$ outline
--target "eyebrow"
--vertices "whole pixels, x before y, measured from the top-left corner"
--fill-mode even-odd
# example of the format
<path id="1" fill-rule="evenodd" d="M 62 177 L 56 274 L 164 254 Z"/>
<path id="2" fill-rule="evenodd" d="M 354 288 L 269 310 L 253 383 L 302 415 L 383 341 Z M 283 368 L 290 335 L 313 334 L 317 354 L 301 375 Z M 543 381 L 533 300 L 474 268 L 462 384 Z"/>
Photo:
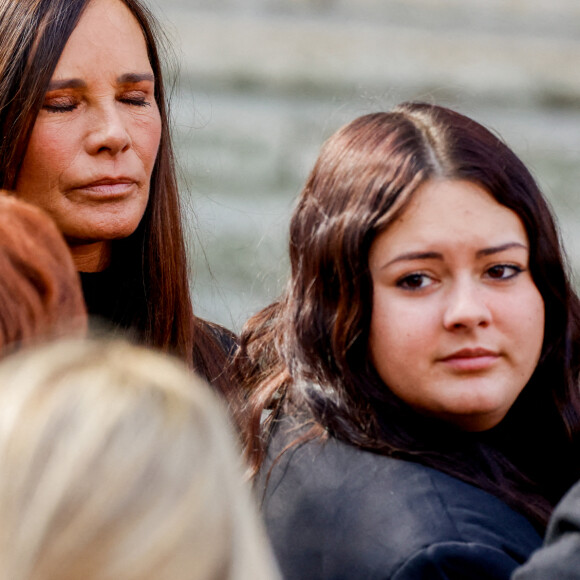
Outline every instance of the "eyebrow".
<path id="1" fill-rule="evenodd" d="M 523 250 L 528 251 L 528 247 L 526 245 L 519 242 L 511 242 L 498 246 L 483 249 L 476 252 L 476 257 L 478 258 L 487 256 L 502 252 L 509 249 L 516 248 L 525 249 Z"/>
<path id="2" fill-rule="evenodd" d="M 61 89 L 71 89 L 86 88 L 87 86 L 86 82 L 78 78 L 69 78 L 71 79 L 51 80 L 47 90 L 50 91 Z M 135 83 L 146 81 L 154 82 L 155 78 L 152 73 L 126 73 L 116 78 L 118 83 L 120 84 Z"/>
<path id="3" fill-rule="evenodd" d="M 47 91 L 51 91 L 61 89 L 69 88 L 73 89 L 86 87 L 86 83 L 80 79 L 72 78 L 73 79 L 51 80 L 49 84 Z"/>
<path id="4" fill-rule="evenodd" d="M 396 257 L 382 266 L 381 269 L 389 266 L 394 263 L 402 261 L 425 260 L 430 259 L 443 260 L 444 258 L 442 253 L 438 252 L 409 252 Z M 514 248 L 524 249 L 524 250 L 528 251 L 528 247 L 526 245 L 519 242 L 509 242 L 501 245 L 482 249 L 476 252 L 476 258 L 479 258 L 496 254 Z"/>
<path id="5" fill-rule="evenodd" d="M 155 78 L 152 73 L 126 73 L 117 78 L 117 82 L 120 84 L 129 83 L 137 83 L 143 81 L 147 81 L 154 82 Z"/>

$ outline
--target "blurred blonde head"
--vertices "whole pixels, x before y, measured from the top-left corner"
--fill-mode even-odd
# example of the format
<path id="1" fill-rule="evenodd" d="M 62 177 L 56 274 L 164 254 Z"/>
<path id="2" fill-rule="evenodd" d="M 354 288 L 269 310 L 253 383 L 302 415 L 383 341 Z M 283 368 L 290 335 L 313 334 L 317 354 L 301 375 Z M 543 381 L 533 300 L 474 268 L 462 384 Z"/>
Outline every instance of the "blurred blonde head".
<path id="1" fill-rule="evenodd" d="M 256 580 L 278 579 L 265 538 L 241 474 L 240 455 L 221 409 L 205 385 L 177 362 L 166 356 L 118 341 L 61 341 L 7 357 L 0 366 L 0 577 L 12 580 Z"/>
<path id="2" fill-rule="evenodd" d="M 80 282 L 68 247 L 52 220 L 41 209 L 0 193 L 0 349 L 15 349 L 23 345 L 71 332 L 81 334 L 86 331 L 87 317 Z"/>

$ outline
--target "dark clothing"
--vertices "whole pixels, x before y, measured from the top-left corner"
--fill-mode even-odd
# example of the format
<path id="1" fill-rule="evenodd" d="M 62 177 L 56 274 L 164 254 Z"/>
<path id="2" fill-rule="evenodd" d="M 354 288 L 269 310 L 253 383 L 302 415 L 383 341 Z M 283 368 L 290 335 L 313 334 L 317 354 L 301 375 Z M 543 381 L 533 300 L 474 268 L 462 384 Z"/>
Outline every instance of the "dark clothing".
<path id="1" fill-rule="evenodd" d="M 412 462 L 400 460 L 366 451 L 331 438 L 326 441 L 312 440 L 290 448 L 273 467 L 268 481 L 268 471 L 283 448 L 302 433 L 292 428 L 292 419 L 285 418 L 275 432 L 257 482 L 258 497 L 263 499 L 263 510 L 268 531 L 285 580 L 388 580 L 457 579 L 472 580 L 510 579 L 511 572 L 541 544 L 541 538 L 528 520 L 494 496 L 436 470 Z"/>
<path id="2" fill-rule="evenodd" d="M 137 301 L 144 303 L 144 296 L 130 296 L 119 287 L 124 283 L 124 278 L 115 273 L 111 267 L 99 272 L 79 272 L 85 301 L 90 319 L 90 324 L 93 329 L 109 331 L 115 331 L 119 329 L 130 330 L 130 319 L 125 315 L 134 310 Z"/>
<path id="3" fill-rule="evenodd" d="M 515 572 L 512 580 L 580 580 L 580 481 L 567 493 L 555 509 L 550 519 L 544 545 L 541 549 L 534 553 L 529 561 Z"/>
<path id="4" fill-rule="evenodd" d="M 108 336 L 122 336 L 133 342 L 146 344 L 152 346 L 161 346 L 151 338 L 146 338 L 151 316 L 158 316 L 154 303 L 149 304 L 142 275 L 135 271 L 120 271 L 121 266 L 118 262 L 99 272 L 80 273 L 81 282 L 89 316 L 89 326 L 92 334 L 100 334 L 104 332 Z M 237 337 L 231 332 L 223 327 L 196 317 L 191 326 L 192 335 L 188 345 L 177 343 L 178 339 L 169 345 L 163 342 L 163 350 L 170 346 L 170 351 L 179 355 L 224 398 L 236 422 L 241 414 L 242 396 L 240 386 L 233 372 L 231 363 L 238 346 Z M 189 344 L 192 348 L 190 354 L 186 350 Z"/>
<path id="5" fill-rule="evenodd" d="M 139 340 L 136 328 L 132 328 L 133 320 L 132 316 L 135 311 L 146 312 L 145 296 L 132 293 L 121 287 L 120 284 L 127 284 L 127 280 L 115 272 L 111 267 L 102 271 L 89 273 L 79 272 L 85 301 L 89 317 L 89 322 L 92 331 L 97 333 L 101 331 L 118 334 L 120 331 L 131 339 Z M 225 360 L 231 360 L 238 346 L 236 335 L 228 330 L 216 324 L 197 319 L 200 326 L 215 342 L 223 351 Z"/>

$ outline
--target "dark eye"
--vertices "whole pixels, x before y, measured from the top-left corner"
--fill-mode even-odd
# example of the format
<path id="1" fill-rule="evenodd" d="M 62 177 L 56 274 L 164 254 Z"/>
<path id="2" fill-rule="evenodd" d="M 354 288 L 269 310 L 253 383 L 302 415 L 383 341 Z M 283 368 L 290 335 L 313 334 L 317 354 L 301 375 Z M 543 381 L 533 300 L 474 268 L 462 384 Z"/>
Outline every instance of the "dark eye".
<path id="1" fill-rule="evenodd" d="M 508 279 L 512 278 L 516 276 L 524 270 L 518 266 L 506 264 L 500 264 L 491 267 L 486 271 L 486 275 L 490 278 L 495 279 Z"/>
<path id="2" fill-rule="evenodd" d="M 402 278 L 397 281 L 397 286 L 404 289 L 413 290 L 421 289 L 428 286 L 432 281 L 430 277 L 425 274 L 419 273 L 413 273 Z"/>

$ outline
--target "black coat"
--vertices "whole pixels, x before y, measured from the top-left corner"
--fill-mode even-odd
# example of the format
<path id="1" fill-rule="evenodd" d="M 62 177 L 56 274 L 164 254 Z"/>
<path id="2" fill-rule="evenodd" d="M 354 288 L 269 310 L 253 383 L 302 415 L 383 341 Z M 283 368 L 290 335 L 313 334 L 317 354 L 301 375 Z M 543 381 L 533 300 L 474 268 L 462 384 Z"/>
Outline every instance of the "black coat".
<path id="1" fill-rule="evenodd" d="M 436 470 L 418 464 L 368 452 L 331 438 L 325 442 L 315 440 L 293 447 L 276 463 L 267 479 L 273 460 L 285 446 L 299 434 L 289 429 L 289 420 L 285 419 L 272 438 L 266 459 L 257 482 L 257 490 L 263 501 L 263 511 L 269 534 L 285 580 L 385 580 L 458 579 L 472 580 L 509 579 L 511 574 L 541 543 L 541 538 L 528 520 L 494 496 Z"/>

